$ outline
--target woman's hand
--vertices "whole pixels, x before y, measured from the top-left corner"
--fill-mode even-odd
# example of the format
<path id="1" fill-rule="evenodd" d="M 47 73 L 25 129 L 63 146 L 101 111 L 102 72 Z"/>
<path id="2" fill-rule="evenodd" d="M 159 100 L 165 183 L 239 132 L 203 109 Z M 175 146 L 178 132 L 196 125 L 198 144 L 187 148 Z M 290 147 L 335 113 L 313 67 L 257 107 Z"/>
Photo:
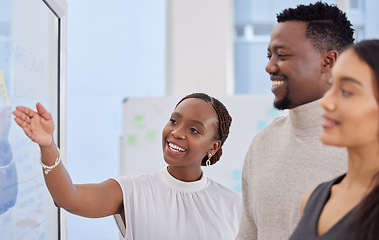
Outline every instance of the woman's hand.
<path id="1" fill-rule="evenodd" d="M 15 122 L 22 128 L 25 133 L 31 140 L 35 142 L 41 146 L 50 146 L 53 142 L 53 134 L 55 126 L 51 114 L 38 102 L 36 106 L 37 112 L 36 112 L 29 108 L 22 106 L 17 106 L 15 111 L 13 113 L 15 117 Z"/>

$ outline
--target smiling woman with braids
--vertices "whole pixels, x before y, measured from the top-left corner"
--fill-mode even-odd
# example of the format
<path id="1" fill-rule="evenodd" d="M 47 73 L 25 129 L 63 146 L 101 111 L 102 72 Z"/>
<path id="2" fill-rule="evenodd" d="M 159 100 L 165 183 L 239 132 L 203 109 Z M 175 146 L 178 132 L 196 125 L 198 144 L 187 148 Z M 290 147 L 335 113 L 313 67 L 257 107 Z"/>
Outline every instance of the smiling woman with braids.
<path id="1" fill-rule="evenodd" d="M 73 184 L 68 173 L 60 160 L 59 150 L 53 140 L 54 124 L 50 114 L 38 103 L 36 112 L 28 108 L 20 106 L 14 112 L 16 122 L 30 139 L 39 144 L 41 151 L 41 161 L 44 172 L 45 181 L 56 205 L 74 214 L 86 217 L 102 217 L 114 215 L 124 239 L 145 240 L 151 239 L 158 240 L 210 239 L 225 240 L 234 239 L 237 233 L 242 209 L 241 195 L 205 177 L 200 166 L 208 166 L 217 162 L 222 154 L 222 147 L 228 136 L 232 119 L 224 105 L 216 99 L 202 93 L 195 93 L 185 97 L 179 101 L 162 132 L 162 143 L 164 159 L 168 166 L 160 171 L 135 177 L 119 177 L 96 184 Z"/>

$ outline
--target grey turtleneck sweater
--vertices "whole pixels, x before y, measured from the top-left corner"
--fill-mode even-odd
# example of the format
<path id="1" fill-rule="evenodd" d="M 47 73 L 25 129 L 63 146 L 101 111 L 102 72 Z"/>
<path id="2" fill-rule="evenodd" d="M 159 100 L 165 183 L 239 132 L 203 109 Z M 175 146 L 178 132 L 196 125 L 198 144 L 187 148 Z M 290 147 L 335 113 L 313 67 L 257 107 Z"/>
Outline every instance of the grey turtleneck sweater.
<path id="1" fill-rule="evenodd" d="M 321 143 L 319 136 L 322 129 L 321 124 L 323 111 L 318 100 L 313 102 L 299 106 L 290 110 L 288 116 L 276 118 L 270 125 L 255 136 L 245 158 L 242 176 L 242 188 L 244 209 L 237 240 L 247 239 L 252 240 L 273 240 L 288 239 L 300 219 L 300 204 L 303 196 L 322 182 L 330 180 L 347 171 L 347 152 L 345 148 L 327 146 Z"/>

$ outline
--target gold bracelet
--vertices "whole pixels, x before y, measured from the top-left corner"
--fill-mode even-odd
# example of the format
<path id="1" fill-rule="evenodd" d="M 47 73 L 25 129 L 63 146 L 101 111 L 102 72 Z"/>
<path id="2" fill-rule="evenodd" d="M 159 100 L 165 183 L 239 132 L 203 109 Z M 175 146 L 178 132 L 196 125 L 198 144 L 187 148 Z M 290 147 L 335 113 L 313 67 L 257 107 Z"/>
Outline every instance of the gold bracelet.
<path id="1" fill-rule="evenodd" d="M 42 166 L 44 170 L 44 172 L 46 175 L 59 164 L 61 160 L 60 154 L 60 150 L 57 146 L 58 155 L 55 161 L 55 164 L 51 166 L 47 166 L 43 164 L 42 159 L 42 155 L 40 161 Z"/>

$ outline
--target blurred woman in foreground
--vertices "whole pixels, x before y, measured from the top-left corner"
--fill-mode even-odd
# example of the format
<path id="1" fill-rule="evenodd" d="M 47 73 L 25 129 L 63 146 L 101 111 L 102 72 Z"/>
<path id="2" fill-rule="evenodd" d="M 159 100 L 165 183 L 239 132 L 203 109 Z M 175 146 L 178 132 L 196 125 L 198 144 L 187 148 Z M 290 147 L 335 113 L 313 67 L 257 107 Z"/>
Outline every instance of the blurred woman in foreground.
<path id="1" fill-rule="evenodd" d="M 303 215 L 290 240 L 301 239 L 363 239 L 368 240 L 379 239 L 379 128 L 379 40 L 365 40 L 350 47 L 342 53 L 332 70 L 331 88 L 324 96 L 321 104 L 324 109 L 324 120 L 322 124 L 323 128 L 320 138 L 323 144 L 347 147 L 348 153 L 348 169 L 347 173 L 332 180 L 321 184 L 303 198 L 301 208 Z"/>

